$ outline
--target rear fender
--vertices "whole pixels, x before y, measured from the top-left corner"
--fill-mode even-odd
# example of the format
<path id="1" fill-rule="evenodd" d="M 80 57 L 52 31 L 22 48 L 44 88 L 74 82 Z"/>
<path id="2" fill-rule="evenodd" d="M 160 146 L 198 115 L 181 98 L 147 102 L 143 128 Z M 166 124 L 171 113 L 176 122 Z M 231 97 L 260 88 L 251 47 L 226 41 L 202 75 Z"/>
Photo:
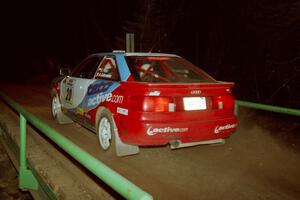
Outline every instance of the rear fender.
<path id="1" fill-rule="evenodd" d="M 108 110 L 112 117 L 113 122 L 114 136 L 115 143 L 116 155 L 122 157 L 120 156 L 125 156 L 137 154 L 139 153 L 139 147 L 136 145 L 132 145 L 123 143 L 119 136 L 119 134 L 115 121 L 114 116 L 106 107 L 102 106 L 98 108 L 96 115 L 96 131 L 98 126 L 99 121 L 99 117 L 101 113 L 104 110 Z"/>

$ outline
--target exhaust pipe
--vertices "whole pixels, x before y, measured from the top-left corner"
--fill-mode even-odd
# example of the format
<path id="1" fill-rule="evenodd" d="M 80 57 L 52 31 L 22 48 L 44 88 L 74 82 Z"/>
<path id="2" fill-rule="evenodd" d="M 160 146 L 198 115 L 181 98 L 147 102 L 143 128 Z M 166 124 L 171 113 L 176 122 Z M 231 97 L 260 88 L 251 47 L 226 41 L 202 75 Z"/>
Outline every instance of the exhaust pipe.
<path id="1" fill-rule="evenodd" d="M 170 143 L 170 148 L 173 149 L 182 148 L 192 146 L 208 144 L 223 145 L 225 144 L 225 139 L 220 138 L 218 139 L 209 140 L 197 142 L 183 143 L 179 140 L 172 140 L 168 143 Z"/>
<path id="2" fill-rule="evenodd" d="M 181 143 L 181 141 L 179 140 L 171 140 L 169 143 L 171 147 L 171 149 L 179 148 L 179 147 Z"/>

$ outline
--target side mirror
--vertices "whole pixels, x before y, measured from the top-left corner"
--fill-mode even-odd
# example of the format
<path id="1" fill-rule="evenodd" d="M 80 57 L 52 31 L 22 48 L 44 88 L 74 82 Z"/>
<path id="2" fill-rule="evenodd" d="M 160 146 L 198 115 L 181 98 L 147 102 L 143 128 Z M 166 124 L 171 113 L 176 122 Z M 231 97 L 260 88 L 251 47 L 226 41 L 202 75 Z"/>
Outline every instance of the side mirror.
<path id="1" fill-rule="evenodd" d="M 60 68 L 59 71 L 59 75 L 63 76 L 67 76 L 71 74 L 71 72 L 70 68 L 66 67 L 68 68 Z"/>

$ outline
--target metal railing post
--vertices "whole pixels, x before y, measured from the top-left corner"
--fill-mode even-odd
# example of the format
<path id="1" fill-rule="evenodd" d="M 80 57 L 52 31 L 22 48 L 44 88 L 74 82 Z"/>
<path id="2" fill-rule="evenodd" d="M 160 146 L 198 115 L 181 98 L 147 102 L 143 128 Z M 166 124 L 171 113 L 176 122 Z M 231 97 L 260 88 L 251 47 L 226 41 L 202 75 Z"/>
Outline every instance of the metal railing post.
<path id="1" fill-rule="evenodd" d="M 26 127 L 27 123 L 25 118 L 21 113 L 20 116 L 20 146 L 19 163 L 20 161 L 19 165 L 20 169 L 26 169 L 27 165 L 26 164 Z"/>
<path id="2" fill-rule="evenodd" d="M 20 115 L 20 143 L 19 162 L 19 188 L 23 190 L 30 189 L 37 190 L 38 188 L 38 183 L 36 179 L 32 173 L 31 170 L 27 169 L 26 149 L 26 132 L 27 124 L 26 119 L 21 113 Z"/>
<path id="3" fill-rule="evenodd" d="M 28 120 L 31 124 L 33 126 L 42 132 L 46 136 L 50 139 L 71 156 L 80 163 L 87 169 L 108 185 L 110 186 L 117 192 L 127 199 L 136 200 L 151 200 L 154 198 L 152 196 L 118 173 L 82 149 L 70 140 L 63 136 L 55 130 L 49 126 L 37 117 L 31 113 L 27 111 L 19 104 L 7 96 L 0 92 L 0 100 L 2 100 L 12 107 L 20 113 L 20 157 L 19 180 L 19 188 L 24 189 L 38 189 L 38 183 L 33 174 L 27 167 L 26 162 L 26 120 Z"/>

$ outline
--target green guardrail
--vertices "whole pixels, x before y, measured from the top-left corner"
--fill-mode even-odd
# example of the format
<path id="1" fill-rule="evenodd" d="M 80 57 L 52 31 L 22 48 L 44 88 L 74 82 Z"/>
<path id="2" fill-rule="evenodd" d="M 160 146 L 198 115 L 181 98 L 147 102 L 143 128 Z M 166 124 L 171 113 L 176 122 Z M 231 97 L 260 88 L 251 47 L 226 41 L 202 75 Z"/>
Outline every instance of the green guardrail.
<path id="1" fill-rule="evenodd" d="M 288 108 L 276 106 L 263 104 L 250 102 L 246 101 L 235 100 L 235 114 L 238 115 L 238 108 L 241 107 L 245 107 L 254 108 L 256 109 L 270 111 L 285 114 L 297 116 L 300 116 L 300 110 Z"/>
<path id="2" fill-rule="evenodd" d="M 34 169 L 33 164 L 29 161 L 27 161 L 27 164 L 32 173 L 37 180 L 38 184 L 37 189 L 32 194 L 34 198 L 45 200 L 55 200 L 60 198 L 59 194 L 58 197 L 55 194 L 53 190 L 52 192 L 51 186 L 47 185 L 46 180 L 45 180 L 40 176 L 38 174 L 37 170 Z M 4 144 L 7 148 L 7 152 L 12 160 L 19 158 L 19 154 L 20 150 L 19 146 L 16 142 L 16 141 L 12 139 L 10 135 L 8 134 L 9 132 L 6 125 L 4 123 L 0 123 L 0 137 L 2 137 Z M 14 163 L 13 164 L 17 166 L 18 163 Z"/>
<path id="3" fill-rule="evenodd" d="M 24 189 L 30 189 L 37 190 L 38 186 L 38 183 L 31 170 L 27 167 L 26 150 L 26 132 L 27 120 L 44 134 L 75 159 L 95 175 L 112 188 L 122 196 L 127 199 L 138 200 L 152 200 L 153 197 L 131 182 L 92 156 L 75 144 L 50 127 L 45 123 L 37 117 L 31 113 L 27 111 L 20 105 L 10 98 L 4 94 L 0 92 L 0 98 L 14 109 L 20 114 L 20 129 L 19 170 L 19 188 Z"/>

